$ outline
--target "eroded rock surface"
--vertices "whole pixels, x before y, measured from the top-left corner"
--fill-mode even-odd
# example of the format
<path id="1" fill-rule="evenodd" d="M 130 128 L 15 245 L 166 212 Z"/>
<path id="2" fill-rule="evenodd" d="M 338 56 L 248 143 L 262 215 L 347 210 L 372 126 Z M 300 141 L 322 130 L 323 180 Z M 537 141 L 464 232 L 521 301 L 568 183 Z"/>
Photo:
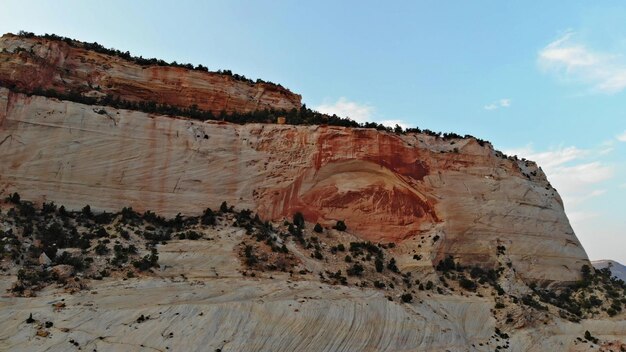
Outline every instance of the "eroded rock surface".
<path id="1" fill-rule="evenodd" d="M 344 220 L 350 231 L 364 239 L 405 243 L 407 257 L 419 251 L 435 263 L 450 254 L 465 264 L 497 265 L 497 246 L 505 247 L 520 275 L 532 279 L 551 281 L 573 281 L 579 279 L 580 267 L 589 262 L 567 219 L 558 193 L 551 187 L 542 171 L 532 162 L 502 158 L 486 143 L 483 147 L 474 139 L 445 140 L 421 134 L 398 135 L 374 130 L 325 126 L 297 126 L 266 124 L 238 125 L 208 121 L 204 122 L 87 105 L 35 96 L 29 97 L 0 88 L 0 182 L 3 192 L 17 191 L 28 199 L 51 200 L 75 209 L 89 203 L 95 210 L 115 210 L 128 205 L 140 211 L 151 210 L 168 216 L 198 213 L 208 206 L 215 208 L 223 201 L 256 211 L 265 219 L 280 219 L 300 210 L 308 221 L 332 226 L 336 220 Z M 433 245 L 419 247 L 414 241 L 427 236 Z"/>
<path id="2" fill-rule="evenodd" d="M 7 34 L 0 38 L 0 82 L 5 86 L 13 86 L 27 91 L 52 89 L 62 93 L 73 92 L 95 97 L 109 95 L 133 102 L 147 101 L 187 108 L 195 104 L 198 108 L 218 114 L 224 111 L 228 113 L 236 112 L 243 113 L 270 108 L 290 110 L 301 106 L 301 97 L 278 85 L 269 83 L 249 83 L 226 75 L 186 69 L 181 67 L 159 66 L 141 66 L 122 58 L 108 55 L 70 45 L 62 41 L 42 38 L 28 38 Z"/>
<path id="3" fill-rule="evenodd" d="M 414 289 L 412 303 L 403 303 L 394 290 L 357 287 L 358 279 L 350 277 L 350 285 L 332 285 L 318 281 L 313 266 L 309 274 L 293 276 L 285 272 L 258 272 L 256 277 L 241 274 L 247 269 L 234 250 L 246 236 L 245 230 L 220 225 L 209 229 L 200 240 L 173 240 L 158 247 L 161 267 L 148 276 L 126 279 L 114 277 L 88 281 L 88 288 L 73 294 L 53 286 L 37 293 L 37 297 L 0 297 L 0 350 L 65 351 L 69 350 L 126 351 L 213 351 L 219 349 L 227 351 L 493 351 L 497 347 L 504 351 L 586 351 L 590 350 L 617 351 L 626 346 L 626 325 L 624 313 L 613 318 L 600 318 L 573 323 L 560 318 L 553 309 L 544 312 L 521 306 L 506 306 L 505 311 L 513 313 L 510 321 L 494 307 L 494 299 L 487 288 L 481 288 L 484 295 L 462 290 L 457 286 L 455 291 L 445 290 L 446 294 Z M 4 292 L 15 278 L 2 272 L 0 289 Z M 600 342 L 594 343 L 582 339 L 587 330 Z M 341 240 L 342 233 L 331 231 L 324 236 Z M 291 246 L 296 253 L 308 254 L 302 247 Z M 31 313 L 34 322 L 26 322 Z"/>

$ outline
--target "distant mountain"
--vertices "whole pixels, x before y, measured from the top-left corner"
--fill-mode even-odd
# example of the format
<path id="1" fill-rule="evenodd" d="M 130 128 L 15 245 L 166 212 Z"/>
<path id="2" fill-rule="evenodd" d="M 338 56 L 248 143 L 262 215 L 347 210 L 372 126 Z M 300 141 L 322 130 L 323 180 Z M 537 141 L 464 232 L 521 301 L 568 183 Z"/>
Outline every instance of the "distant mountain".
<path id="1" fill-rule="evenodd" d="M 597 261 L 592 261 L 592 265 L 597 269 L 602 269 L 610 265 L 612 274 L 616 277 L 626 281 L 626 266 L 623 265 L 615 261 L 611 260 L 599 260 Z"/>

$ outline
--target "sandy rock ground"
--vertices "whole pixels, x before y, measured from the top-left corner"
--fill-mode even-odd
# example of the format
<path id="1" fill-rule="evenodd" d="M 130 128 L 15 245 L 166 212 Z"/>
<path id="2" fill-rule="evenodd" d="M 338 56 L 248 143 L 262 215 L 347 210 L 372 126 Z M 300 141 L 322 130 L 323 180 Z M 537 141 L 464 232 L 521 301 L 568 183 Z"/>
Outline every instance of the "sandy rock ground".
<path id="1" fill-rule="evenodd" d="M 242 230 L 230 228 L 212 233 L 209 240 L 175 240 L 159 247 L 161 268 L 152 276 L 127 279 L 111 278 L 90 282 L 89 289 L 70 294 L 52 286 L 38 293 L 37 297 L 23 298 L 4 296 L 0 299 L 0 350 L 15 351 L 291 351 L 491 351 L 500 345 L 503 351 L 558 351 L 619 350 L 619 343 L 609 349 L 607 342 L 617 340 L 626 341 L 626 322 L 623 318 L 590 320 L 575 324 L 553 317 L 544 324 L 532 324 L 519 328 L 506 330 L 510 337 L 504 340 L 494 333 L 497 323 L 492 313 L 493 299 L 474 295 L 444 295 L 419 291 L 411 304 L 388 300 L 383 291 L 352 286 L 328 285 L 315 280 L 315 276 L 294 279 L 287 273 L 260 273 L 257 277 L 243 276 L 241 263 L 234 250 L 244 235 Z M 579 341 L 587 330 L 601 340 L 605 347 Z M 6 291 L 14 278 L 5 275 L 0 282 L 0 289 Z M 26 320 L 31 312 L 35 322 L 29 325 Z"/>

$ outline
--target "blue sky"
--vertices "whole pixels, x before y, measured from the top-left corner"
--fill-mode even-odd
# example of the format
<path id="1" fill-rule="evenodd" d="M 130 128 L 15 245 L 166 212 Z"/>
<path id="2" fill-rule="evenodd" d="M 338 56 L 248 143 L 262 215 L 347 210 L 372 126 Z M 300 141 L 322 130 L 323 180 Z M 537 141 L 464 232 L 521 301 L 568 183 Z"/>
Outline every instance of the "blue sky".
<path id="1" fill-rule="evenodd" d="M 3 1 L 0 16 L 0 33 L 28 30 L 39 34 L 52 33 L 103 44 L 138 55 L 201 64 L 213 69 L 229 69 L 254 79 L 261 78 L 282 84 L 301 95 L 307 106 L 352 117 L 357 120 L 384 121 L 434 130 L 470 134 L 492 141 L 497 149 L 538 161 L 564 199 L 568 217 L 591 259 L 610 258 L 626 263 L 626 38 L 626 4 L 620 1 L 591 2 L 587 1 L 400 1 L 389 4 L 377 1 L 212 1 L 151 1 Z"/>

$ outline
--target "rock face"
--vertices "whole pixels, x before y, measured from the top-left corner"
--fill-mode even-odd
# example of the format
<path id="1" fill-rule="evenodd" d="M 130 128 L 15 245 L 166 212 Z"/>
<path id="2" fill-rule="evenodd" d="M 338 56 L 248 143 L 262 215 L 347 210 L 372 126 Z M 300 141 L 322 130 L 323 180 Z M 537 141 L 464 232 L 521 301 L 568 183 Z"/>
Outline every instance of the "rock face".
<path id="1" fill-rule="evenodd" d="M 412 255 L 419 253 L 436 263 L 449 254 L 463 264 L 495 267 L 499 262 L 497 251 L 505 249 L 521 278 L 547 282 L 577 281 L 581 265 L 590 263 L 566 218 L 560 197 L 535 163 L 504 158 L 490 146 L 471 138 L 446 140 L 422 134 L 398 135 L 372 129 L 264 124 L 235 125 L 210 121 L 201 122 L 20 94 L 0 87 L 0 189 L 6 192 L 18 191 L 26 199 L 49 200 L 75 209 L 89 203 L 95 210 L 117 210 L 125 206 L 172 216 L 178 213 L 197 214 L 207 207 L 217 208 L 222 201 L 254 210 L 263 218 L 276 220 L 302 211 L 308 221 L 328 226 L 344 219 L 350 231 L 367 240 L 396 242 L 407 258 L 399 258 L 399 264 L 410 268 Z M 246 112 L 266 107 L 288 109 L 300 106 L 300 97 L 276 85 L 243 83 L 227 76 L 171 67 L 139 66 L 126 60 L 67 45 L 61 41 L 6 35 L 0 39 L 0 83 L 27 91 L 38 88 L 80 92 L 93 95 L 112 94 L 128 100 L 153 101 L 185 107 L 195 104 L 205 110 Z"/>
<path id="2" fill-rule="evenodd" d="M 62 265 L 57 265 L 53 267 L 52 268 L 52 272 L 53 274 L 58 276 L 59 278 L 64 280 L 69 278 L 74 272 L 74 268 L 70 265 L 60 264 Z"/>
<path id="3" fill-rule="evenodd" d="M 29 97 L 0 88 L 0 183 L 5 192 L 17 191 L 26 199 L 52 200 L 73 209 L 89 203 L 93 209 L 116 210 L 127 205 L 141 211 L 150 210 L 170 216 L 180 213 L 197 214 L 207 207 L 217 208 L 222 201 L 256 210 L 262 218 L 279 219 L 300 210 L 308 221 L 331 225 L 337 220 L 345 220 L 349 230 L 368 240 L 404 243 L 408 256 L 420 250 L 414 240 L 427 238 L 434 243 L 426 254 L 434 263 L 451 254 L 463 264 L 497 265 L 497 246 L 504 246 L 520 275 L 530 279 L 553 281 L 572 281 L 578 278 L 580 267 L 589 260 L 569 225 L 560 198 L 534 163 L 501 158 L 489 145 L 481 146 L 473 139 L 444 140 L 421 134 L 399 135 L 373 130 L 323 126 L 298 126 L 263 124 L 239 125 L 179 119 L 105 107 L 97 107 L 34 96 Z"/>
<path id="4" fill-rule="evenodd" d="M 492 351 L 504 341 L 494 338 L 493 302 L 487 298 L 436 295 L 424 296 L 424 304 L 408 306 L 398 302 L 389 302 L 382 293 L 350 287 L 335 287 L 312 282 L 299 282 L 295 285 L 264 280 L 249 280 L 238 278 L 217 278 L 198 284 L 159 279 L 95 282 L 92 292 L 81 292 L 76 294 L 58 293 L 28 299 L 4 298 L 0 301 L 0 349 L 8 351 L 66 351 L 70 340 L 77 341 L 84 351 L 152 351 L 156 350 L 185 351 L 290 351 L 299 350 L 332 351 Z M 617 342 L 613 349 L 577 342 L 588 331 L 603 340 L 625 341 L 626 322 L 622 320 L 597 319 L 576 324 L 560 320 L 536 327 L 528 327 L 510 332 L 510 347 L 502 350 L 519 352 L 562 351 L 619 351 L 625 344 Z M 36 333 L 32 325 L 22 324 L 30 311 L 36 320 L 55 322 L 48 339 L 32 338 Z M 65 299 L 67 307 L 54 313 L 51 303 Z M 149 317 L 144 323 L 135 322 L 141 315 Z"/>
<path id="5" fill-rule="evenodd" d="M 38 260 L 39 264 L 45 266 L 49 266 L 52 262 L 48 256 L 44 253 L 43 253 L 39 256 Z"/>
<path id="6" fill-rule="evenodd" d="M 218 114 L 222 111 L 244 113 L 269 108 L 290 110 L 301 106 L 301 97 L 280 86 L 269 83 L 250 83 L 238 80 L 226 75 L 190 70 L 180 67 L 154 66 L 141 66 L 122 58 L 103 54 L 69 45 L 62 41 L 39 38 L 27 38 L 6 34 L 0 38 L 0 82 L 5 86 L 13 86 L 28 91 L 53 89 L 60 92 L 76 92 L 90 96 L 112 95 L 128 101 L 153 101 L 160 104 L 166 104 L 187 108 L 194 104 L 200 108 Z"/>

